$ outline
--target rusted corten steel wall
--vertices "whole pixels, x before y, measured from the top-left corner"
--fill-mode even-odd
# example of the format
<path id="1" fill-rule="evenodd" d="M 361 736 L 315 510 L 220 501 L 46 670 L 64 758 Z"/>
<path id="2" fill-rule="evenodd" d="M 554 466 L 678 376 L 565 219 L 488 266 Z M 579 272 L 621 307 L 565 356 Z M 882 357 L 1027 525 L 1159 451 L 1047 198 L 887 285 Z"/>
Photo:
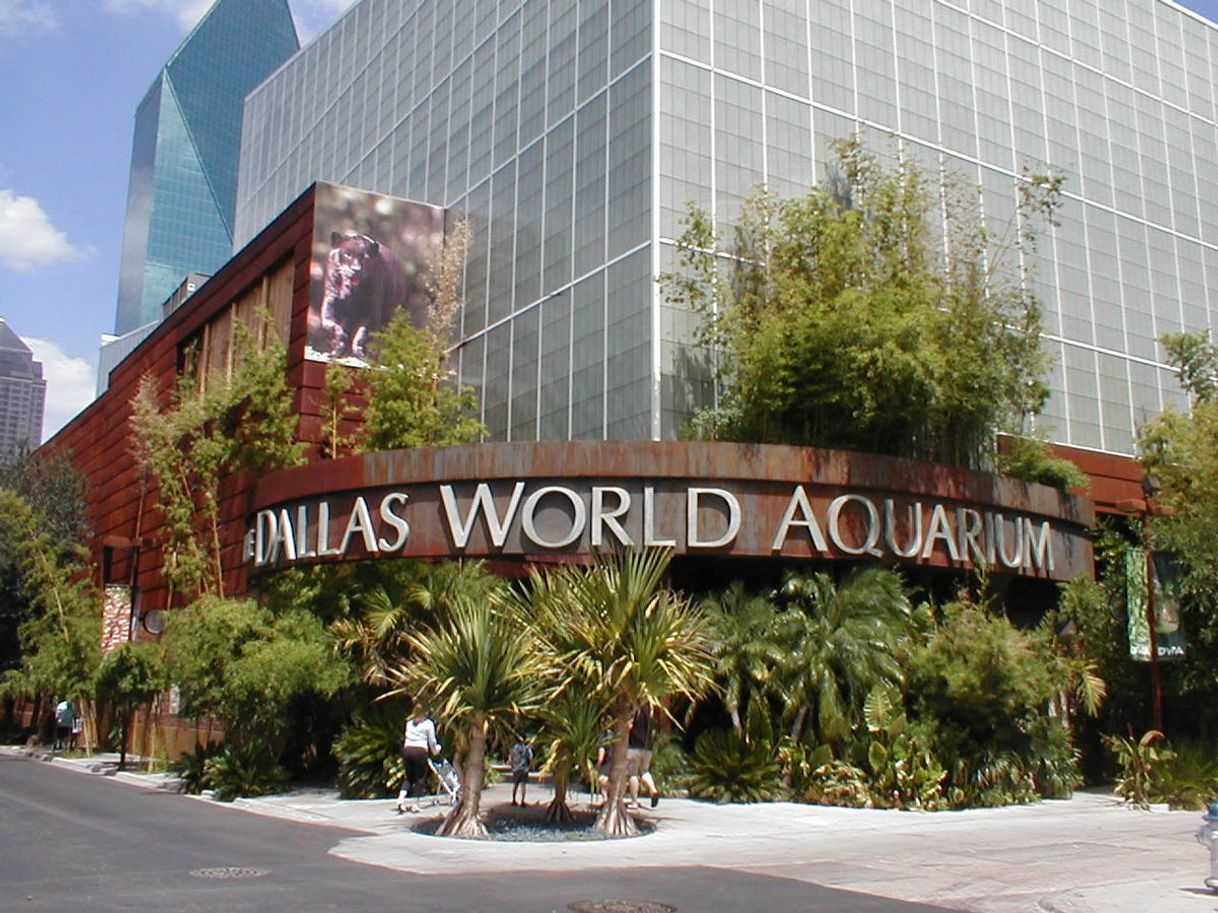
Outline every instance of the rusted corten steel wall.
<path id="1" fill-rule="evenodd" d="M 302 362 L 309 298 L 311 239 L 313 228 L 313 188 L 309 189 L 171 315 L 127 358 L 112 371 L 108 390 L 44 445 L 39 453 L 65 453 L 87 481 L 86 519 L 94 535 L 91 544 L 92 559 L 107 582 L 132 583 L 132 556 L 139 557 L 134 581 L 140 591 L 140 611 L 166 607 L 168 593 L 162 572 L 162 516 L 156 483 L 144 479 L 132 456 L 130 430 L 131 401 L 144 375 L 154 376 L 166 405 L 177 382 L 181 346 L 204 324 L 288 257 L 294 262 L 291 318 L 289 322 L 288 375 L 296 410 L 302 413 L 302 438 L 315 443 L 320 423 L 311 386 L 321 388 L 325 367 Z M 220 487 L 225 587 L 232 592 L 245 591 L 247 582 L 240 548 L 252 497 L 252 476 L 240 475 L 225 479 Z"/>
<path id="2" fill-rule="evenodd" d="M 1140 464 L 1129 458 L 1055 444 L 1054 453 L 1072 461 L 1092 478 L 1087 494 L 1093 500 L 1097 513 L 1124 514 L 1128 512 L 1119 507 L 1119 503 L 1145 499 L 1142 484 L 1144 471 Z"/>
<path id="3" fill-rule="evenodd" d="M 292 564 L 369 558 L 468 556 L 521 561 L 577 559 L 594 550 L 623 544 L 670 543 L 677 553 L 753 559 L 883 559 L 943 568 L 966 569 L 985 553 L 996 570 L 1061 581 L 1091 570 L 1092 556 L 1088 531 L 1095 519 L 1089 499 L 1042 486 L 946 466 L 857 453 L 782 446 L 684 442 L 613 441 L 497 444 L 375 453 L 276 473 L 257 480 L 251 519 L 251 559 L 259 572 Z"/>
<path id="4" fill-rule="evenodd" d="M 458 510 L 467 511 L 479 484 L 487 483 L 488 497 L 506 509 L 517 481 L 533 491 L 548 484 L 571 487 L 583 479 L 588 497 L 618 497 L 608 489 L 627 491 L 636 509 L 622 514 L 634 537 L 645 539 L 637 509 L 651 487 L 653 537 L 666 542 L 688 524 L 689 489 L 731 485 L 750 513 L 729 548 L 677 542 L 678 552 L 774 558 L 864 557 L 800 534 L 800 526 L 775 549 L 772 534 L 789 510 L 794 487 L 808 485 L 808 509 L 824 518 L 835 498 L 852 491 L 859 500 L 846 505 L 841 523 L 851 548 L 858 543 L 859 508 L 868 497 L 882 510 L 887 497 L 895 512 L 912 511 L 918 498 L 944 503 L 948 510 L 1004 510 L 1011 516 L 1051 518 L 1060 529 L 1079 532 L 1092 523 L 1091 503 L 1041 487 L 931 464 L 801 448 L 639 441 L 503 444 L 376 454 L 333 461 L 322 460 L 325 363 L 305 361 L 315 196 L 312 187 L 174 313 L 111 374 L 109 390 L 46 444 L 42 451 L 66 453 L 88 481 L 86 519 L 94 533 L 92 555 L 105 581 L 138 585 L 141 612 L 166 607 L 169 595 L 162 573 L 162 518 L 156 485 L 143 479 L 131 454 L 130 403 L 144 374 L 155 376 L 166 404 L 177 379 L 183 344 L 255 283 L 288 261 L 293 265 L 287 377 L 309 466 L 259 479 L 248 473 L 226 478 L 221 485 L 223 560 L 227 593 L 246 592 L 251 571 L 263 571 L 246 558 L 247 536 L 262 511 L 302 501 L 305 511 L 328 498 L 334 499 L 333 533 L 343 535 L 355 497 L 409 489 L 409 514 L 423 514 L 399 548 L 382 551 L 438 557 L 483 553 L 509 572 L 530 560 L 583 560 L 585 541 L 537 550 L 518 529 L 506 531 L 503 545 L 488 542 L 484 522 L 472 523 L 464 550 L 455 550 L 451 524 L 443 528 L 441 484 L 449 485 Z M 1117 501 L 1140 496 L 1140 469 L 1131 460 L 1058 447 L 1096 477 L 1093 493 L 1100 510 L 1116 510 Z M 1052 575 L 1032 567 L 1031 575 L 1061 577 L 1064 569 L 1090 564 L 1090 545 L 1071 531 Z M 536 523 L 559 529 L 576 507 L 563 509 L 565 494 L 553 493 L 536 506 Z M 708 531 L 722 521 L 723 505 L 709 494 L 695 510 L 694 528 L 704 516 Z M 942 541 L 923 563 L 937 567 L 958 566 Z M 357 558 L 368 541 L 360 532 L 343 558 Z M 344 423 L 344 435 L 358 429 L 359 418 Z M 601 504 L 612 518 L 613 500 Z"/>

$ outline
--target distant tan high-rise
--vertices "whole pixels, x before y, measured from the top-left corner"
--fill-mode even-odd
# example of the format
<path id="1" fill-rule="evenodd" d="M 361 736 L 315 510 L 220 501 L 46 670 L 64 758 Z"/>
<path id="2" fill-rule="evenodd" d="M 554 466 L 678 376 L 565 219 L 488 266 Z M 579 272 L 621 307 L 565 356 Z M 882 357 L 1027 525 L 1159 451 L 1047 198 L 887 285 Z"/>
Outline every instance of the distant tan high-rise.
<path id="1" fill-rule="evenodd" d="M 32 352 L 0 316 L 0 462 L 25 449 L 32 449 L 41 443 L 46 387 L 41 363 L 35 360 Z"/>

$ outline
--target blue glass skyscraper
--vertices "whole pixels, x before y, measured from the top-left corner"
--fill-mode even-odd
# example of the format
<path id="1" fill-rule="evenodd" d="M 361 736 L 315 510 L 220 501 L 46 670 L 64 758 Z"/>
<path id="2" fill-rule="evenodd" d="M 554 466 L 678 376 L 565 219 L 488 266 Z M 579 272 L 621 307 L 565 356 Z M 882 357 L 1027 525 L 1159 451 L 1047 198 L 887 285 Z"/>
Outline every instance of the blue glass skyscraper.
<path id="1" fill-rule="evenodd" d="M 243 103 L 245 96 L 300 47 L 287 0 L 217 0 L 160 71 L 136 112 L 115 330 L 119 336 L 161 318 L 160 307 L 190 272 L 212 273 L 231 256 Z"/>

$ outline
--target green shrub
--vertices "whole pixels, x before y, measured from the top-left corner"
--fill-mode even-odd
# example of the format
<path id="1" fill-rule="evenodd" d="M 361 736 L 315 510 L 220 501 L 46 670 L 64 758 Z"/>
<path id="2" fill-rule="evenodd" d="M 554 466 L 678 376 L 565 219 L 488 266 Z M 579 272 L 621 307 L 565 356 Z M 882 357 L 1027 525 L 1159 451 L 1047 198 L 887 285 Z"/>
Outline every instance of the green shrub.
<path id="1" fill-rule="evenodd" d="M 871 795 L 867 780 L 867 773 L 861 769 L 842 761 L 832 760 L 817 767 L 812 771 L 802 795 L 803 800 L 812 804 L 861 808 L 871 807 Z"/>
<path id="2" fill-rule="evenodd" d="M 1046 707 L 1068 685 L 1042 634 L 1016 629 L 1006 618 L 965 597 L 943 607 L 943 618 L 926 644 L 912 652 L 908 670 L 908 689 L 915 718 L 924 729 L 933 755 L 946 770 L 945 796 L 952 807 L 991 807 L 1035 800 L 1044 794 L 1065 795 L 1077 781 L 1077 759 L 1059 719 L 1048 715 Z"/>
<path id="3" fill-rule="evenodd" d="M 263 746 L 252 743 L 235 744 L 226 742 L 220 751 L 204 763 L 204 778 L 214 791 L 214 797 L 220 801 L 231 801 L 238 797 L 252 797 L 277 793 L 285 791 L 289 784 L 288 774 Z"/>
<path id="4" fill-rule="evenodd" d="M 1042 484 L 1065 491 L 1071 488 L 1089 489 L 1091 478 L 1072 461 L 1054 455 L 1050 444 L 1041 438 L 1010 434 L 1002 439 L 995 460 L 995 468 L 998 473 L 1030 482 Z"/>
<path id="5" fill-rule="evenodd" d="M 1033 780 L 1037 793 L 1044 798 L 1064 799 L 1071 796 L 1075 787 L 1083 782 L 1080 767 L 1080 754 L 1074 746 L 1069 731 L 1060 719 L 1044 716 L 1032 722 L 1028 727 Z"/>
<path id="6" fill-rule="evenodd" d="M 400 755 L 404 711 L 400 703 L 379 703 L 356 712 L 353 722 L 345 728 L 332 748 L 339 763 L 337 783 L 341 795 L 345 798 L 371 798 L 391 795 L 399 788 L 404 776 L 404 764 Z"/>
<path id="7" fill-rule="evenodd" d="M 184 755 L 171 765 L 170 770 L 180 779 L 179 792 L 198 794 L 211 786 L 206 774 L 206 764 L 218 755 L 222 748 L 221 743 L 197 743 L 192 753 Z"/>
<path id="8" fill-rule="evenodd" d="M 689 794 L 693 797 L 709 799 L 719 802 L 759 802 L 780 799 L 784 794 L 781 765 L 775 745 L 767 739 L 750 740 L 732 730 L 707 730 L 697 740 L 690 766 Z"/>
<path id="9" fill-rule="evenodd" d="M 1115 756 L 1119 769 L 1114 791 L 1128 803 L 1145 809 L 1152 803 L 1163 803 L 1174 809 L 1203 810 L 1218 792 L 1218 760 L 1211 745 L 1187 741 L 1177 746 L 1170 746 L 1159 731 L 1150 730 L 1137 741 L 1119 736 L 1103 736 L 1104 741 Z"/>
<path id="10" fill-rule="evenodd" d="M 1164 802 L 1172 809 L 1203 810 L 1218 792 L 1218 762 L 1213 745 L 1196 742 L 1185 742 L 1173 746 L 1174 757 L 1169 758 L 1157 768 L 1158 777 L 1154 789 L 1155 795 L 1153 801 Z"/>
<path id="11" fill-rule="evenodd" d="M 864 714 L 870 739 L 865 742 L 856 740 L 856 751 L 864 757 L 869 776 L 867 783 L 871 806 L 877 807 L 934 809 L 942 800 L 942 784 L 947 774 L 930 749 L 931 738 L 923 728 L 911 726 L 906 715 L 900 691 L 894 685 L 880 684 L 872 688 L 865 701 Z"/>
<path id="12" fill-rule="evenodd" d="M 1163 766 L 1174 758 L 1174 753 L 1167 745 L 1162 733 L 1156 730 L 1148 730 L 1138 741 L 1120 736 L 1102 736 L 1104 742 L 1113 752 L 1119 765 L 1119 772 L 1113 791 L 1127 803 L 1146 809 L 1158 796 L 1157 781 Z"/>

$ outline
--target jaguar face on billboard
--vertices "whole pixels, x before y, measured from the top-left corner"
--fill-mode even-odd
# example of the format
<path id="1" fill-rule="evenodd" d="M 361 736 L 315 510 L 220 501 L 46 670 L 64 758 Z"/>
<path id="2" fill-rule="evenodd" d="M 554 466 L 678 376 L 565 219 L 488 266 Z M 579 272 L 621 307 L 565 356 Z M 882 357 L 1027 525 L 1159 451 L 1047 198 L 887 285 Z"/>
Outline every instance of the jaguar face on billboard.
<path id="1" fill-rule="evenodd" d="M 415 326 L 425 326 L 432 302 L 432 274 L 438 263 L 444 239 L 444 212 L 443 208 L 345 187 L 320 183 L 316 187 L 306 359 L 363 366 L 368 365 L 371 336 L 384 328 L 398 311 L 405 311 Z"/>

